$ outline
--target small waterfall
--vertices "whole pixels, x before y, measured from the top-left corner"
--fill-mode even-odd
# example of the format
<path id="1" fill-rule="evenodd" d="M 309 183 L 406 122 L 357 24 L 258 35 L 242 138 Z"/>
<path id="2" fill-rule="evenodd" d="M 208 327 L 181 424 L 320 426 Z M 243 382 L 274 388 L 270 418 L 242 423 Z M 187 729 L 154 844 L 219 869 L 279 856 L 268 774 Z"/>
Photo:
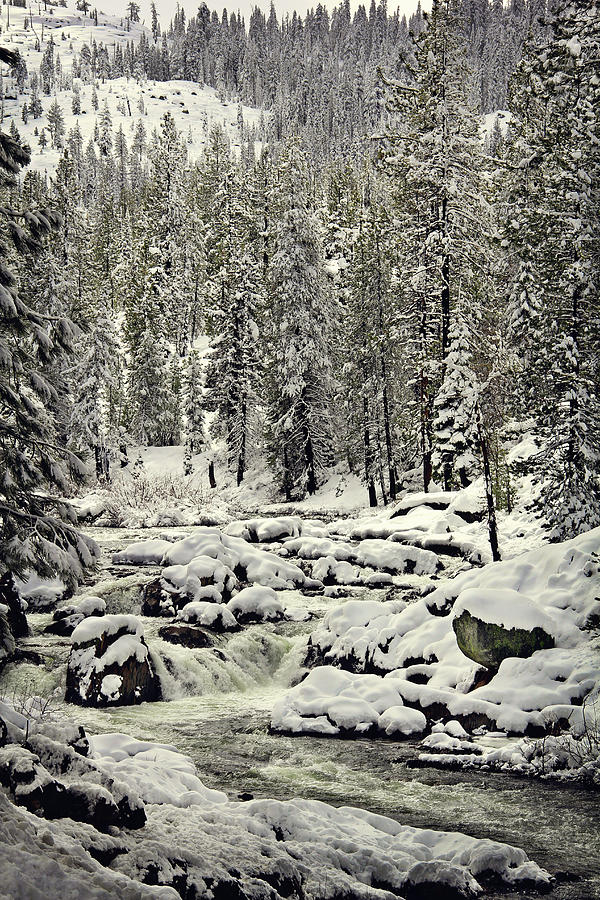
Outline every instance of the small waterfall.
<path id="1" fill-rule="evenodd" d="M 263 685 L 272 680 L 293 645 L 291 640 L 262 626 L 255 626 L 235 635 L 218 646 L 193 650 L 158 640 L 150 644 L 153 662 L 160 679 L 164 700 L 176 700 L 184 697 L 235 692 L 244 692 L 250 688 Z"/>

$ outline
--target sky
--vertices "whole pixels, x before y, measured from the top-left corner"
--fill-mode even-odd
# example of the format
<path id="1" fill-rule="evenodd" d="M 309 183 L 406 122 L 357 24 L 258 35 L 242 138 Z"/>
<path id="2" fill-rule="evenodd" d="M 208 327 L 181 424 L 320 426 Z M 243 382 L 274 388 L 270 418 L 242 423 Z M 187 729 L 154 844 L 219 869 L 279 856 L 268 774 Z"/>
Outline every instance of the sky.
<path id="1" fill-rule="evenodd" d="M 268 13 L 270 6 L 270 0 L 205 0 L 210 10 L 216 9 L 220 14 L 225 7 L 230 12 L 240 10 L 247 23 L 252 9 L 257 6 Z M 317 5 L 319 0 L 275 0 L 275 8 L 279 17 L 295 10 L 302 14 Z M 176 0 L 155 0 L 161 24 L 168 25 L 176 8 Z M 127 5 L 126 0 L 97 0 L 98 9 L 108 14 L 124 14 Z M 388 13 L 393 12 L 398 6 L 403 14 L 411 15 L 417 7 L 417 0 L 388 0 Z M 180 4 L 189 15 L 196 13 L 201 0 L 180 0 Z M 151 0 L 137 0 L 141 9 L 141 16 L 148 25 Z M 338 5 L 338 0 L 321 0 L 330 9 Z M 351 5 L 354 10 L 358 4 L 359 0 L 351 0 Z M 421 3 L 424 9 L 429 7 L 431 3 L 426 1 Z M 361 0 L 368 6 L 371 0 Z"/>

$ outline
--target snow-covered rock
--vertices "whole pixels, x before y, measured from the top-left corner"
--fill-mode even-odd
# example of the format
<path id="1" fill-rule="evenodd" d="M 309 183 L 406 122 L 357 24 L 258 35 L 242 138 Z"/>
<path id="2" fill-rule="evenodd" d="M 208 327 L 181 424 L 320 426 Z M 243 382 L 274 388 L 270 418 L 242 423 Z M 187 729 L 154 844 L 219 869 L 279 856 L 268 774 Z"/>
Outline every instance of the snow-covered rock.
<path id="1" fill-rule="evenodd" d="M 488 668 L 496 670 L 504 659 L 511 657 L 530 657 L 535 651 L 554 647 L 554 620 L 537 605 L 516 591 L 492 589 L 471 589 L 463 591 L 454 606 L 452 617 L 452 625 L 456 635 L 458 645 L 466 656 Z"/>
<path id="2" fill-rule="evenodd" d="M 159 699 L 160 691 L 159 681 L 154 672 L 140 621 L 133 615 L 111 615 L 110 616 L 86 618 L 76 627 L 72 635 L 72 647 L 68 661 L 66 699 L 71 702 L 91 706 L 126 705 Z"/>
<path id="3" fill-rule="evenodd" d="M 101 617 L 106 613 L 106 603 L 104 599 L 90 594 L 77 603 L 72 603 L 61 606 L 53 613 L 53 621 L 46 627 L 45 632 L 65 636 L 70 636 L 81 621 L 90 616 Z"/>
<path id="4" fill-rule="evenodd" d="M 267 517 L 233 521 L 224 528 L 224 532 L 228 535 L 241 538 L 249 542 L 262 543 L 277 541 L 287 538 L 300 536 L 303 530 L 302 521 L 298 516 L 284 516 L 273 518 Z"/>
<path id="5" fill-rule="evenodd" d="M 311 635 L 309 663 L 334 663 L 358 673 L 372 672 L 394 681 L 405 704 L 421 709 L 430 721 L 449 715 L 468 728 L 482 724 L 516 733 L 541 731 L 579 719 L 582 700 L 600 680 L 600 664 L 590 642 L 589 624 L 598 614 L 600 606 L 599 546 L 600 528 L 565 543 L 541 547 L 510 560 L 461 573 L 412 604 L 381 603 L 348 601 L 327 615 Z M 530 623 L 543 621 L 556 646 L 534 652 L 529 658 L 508 657 L 485 679 L 479 679 L 480 669 L 462 654 L 453 631 L 453 607 L 460 612 L 463 596 L 466 605 L 477 603 L 477 597 L 487 598 L 495 616 L 511 624 L 522 621 L 527 609 Z M 510 598 L 504 611 L 501 598 Z"/>
<path id="6" fill-rule="evenodd" d="M 433 574 L 443 567 L 437 555 L 429 551 L 402 545 L 378 538 L 363 540 L 356 544 L 320 537 L 305 536 L 300 538 L 286 541 L 284 545 L 285 550 L 298 556 L 302 559 L 318 560 L 322 558 L 330 557 L 337 561 L 346 561 L 362 567 L 368 567 L 376 570 L 394 574 L 401 574 L 405 573 L 423 575 Z"/>
<path id="7" fill-rule="evenodd" d="M 204 601 L 189 602 L 177 612 L 177 620 L 187 623 L 202 626 L 218 632 L 233 631 L 239 629 L 239 624 L 233 614 L 227 606 Z"/>
<path id="8" fill-rule="evenodd" d="M 220 561 L 208 556 L 196 556 L 186 565 L 173 565 L 163 569 L 161 579 L 162 584 L 168 593 L 172 595 L 174 607 L 181 605 L 182 601 L 186 602 L 206 600 L 218 603 L 226 602 L 230 597 L 237 584 L 237 578 L 231 569 Z"/>
<path id="9" fill-rule="evenodd" d="M 227 608 L 240 624 L 263 621 L 279 621 L 283 618 L 285 610 L 276 593 L 272 588 L 257 585 L 244 589 L 235 595 L 227 604 Z"/>
<path id="10" fill-rule="evenodd" d="M 278 589 L 291 588 L 304 585 L 307 579 L 299 567 L 270 552 L 261 549 L 241 538 L 222 533 L 219 528 L 206 526 L 197 528 L 192 535 L 173 543 L 167 542 L 158 543 L 154 540 L 143 542 L 137 542 L 114 556 L 113 561 L 117 563 L 134 562 L 143 566 L 156 562 L 162 549 L 160 564 L 169 568 L 175 566 L 188 566 L 197 556 L 209 557 L 220 562 L 234 572 L 239 579 Z"/>
<path id="11" fill-rule="evenodd" d="M 277 730 L 295 733 L 301 732 L 331 735 L 350 732 L 363 733 L 380 731 L 390 735 L 407 735 L 425 730 L 427 722 L 425 716 L 421 712 L 404 707 L 403 700 L 392 681 L 387 681 L 375 675 L 357 675 L 328 666 L 320 666 L 310 672 L 304 680 L 275 703 L 272 715 L 272 727 Z"/>

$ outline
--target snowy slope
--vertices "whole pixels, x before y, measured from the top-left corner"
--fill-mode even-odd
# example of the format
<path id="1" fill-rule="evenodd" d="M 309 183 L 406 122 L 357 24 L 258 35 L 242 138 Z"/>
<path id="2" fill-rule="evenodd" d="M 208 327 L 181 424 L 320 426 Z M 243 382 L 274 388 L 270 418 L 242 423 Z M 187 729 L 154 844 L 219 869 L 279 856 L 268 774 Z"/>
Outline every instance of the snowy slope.
<path id="1" fill-rule="evenodd" d="M 83 135 L 84 147 L 93 135 L 95 125 L 106 100 L 111 114 L 113 133 L 122 125 L 129 145 L 137 122 L 142 119 L 148 138 L 167 110 L 173 115 L 177 128 L 187 138 L 189 158 L 192 162 L 198 158 L 213 124 L 220 123 L 225 127 L 234 148 L 240 146 L 237 103 L 222 103 L 213 88 L 191 82 L 175 81 L 161 82 L 145 81 L 138 83 L 133 79 L 120 78 L 103 82 L 97 77 L 96 90 L 99 106 L 97 112 L 92 105 L 93 84 L 76 79 L 81 94 L 81 115 L 72 114 L 72 89 L 58 91 L 56 95 L 64 117 L 66 135 L 77 122 Z M 143 31 L 151 37 L 149 30 L 138 24 L 132 24 L 128 33 L 121 17 L 98 14 L 98 25 L 75 10 L 74 3 L 69 2 L 67 8 L 48 8 L 47 12 L 32 16 L 33 27 L 24 28 L 25 10 L 11 7 L 11 25 L 2 33 L 2 42 L 10 49 L 19 51 L 25 60 L 29 75 L 39 70 L 45 46 L 52 34 L 64 76 L 70 77 L 74 58 L 79 55 L 84 44 L 91 44 L 94 40 L 107 46 L 111 58 L 115 44 L 137 43 Z M 43 151 L 33 130 L 47 128 L 47 113 L 55 96 L 39 95 L 44 111 L 40 118 L 23 123 L 21 112 L 23 105 L 30 100 L 29 82 L 25 87 L 25 93 L 17 96 L 14 79 L 8 78 L 5 82 L 5 116 L 3 126 L 7 130 L 12 118 L 24 141 L 30 144 L 32 152 L 32 169 L 52 174 L 63 151 L 47 147 Z M 259 123 L 261 110 L 243 107 L 244 123 L 250 127 Z M 44 33 L 40 51 L 34 49 Z"/>

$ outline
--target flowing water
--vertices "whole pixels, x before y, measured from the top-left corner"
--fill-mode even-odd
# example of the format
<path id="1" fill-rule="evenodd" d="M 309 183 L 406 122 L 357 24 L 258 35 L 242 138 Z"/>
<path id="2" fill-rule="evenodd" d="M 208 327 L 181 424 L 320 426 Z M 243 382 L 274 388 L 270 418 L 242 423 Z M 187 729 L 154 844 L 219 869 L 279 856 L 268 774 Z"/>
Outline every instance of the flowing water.
<path id="1" fill-rule="evenodd" d="M 336 805 L 360 806 L 418 827 L 461 831 L 477 837 L 487 837 L 521 846 L 535 860 L 558 877 L 553 896 L 570 900 L 597 900 L 600 896 L 600 806 L 597 793 L 508 775 L 410 768 L 419 750 L 417 742 L 365 739 L 346 739 L 275 735 L 269 732 L 270 711 L 276 698 L 299 676 L 307 637 L 314 626 L 314 618 L 308 622 L 254 625 L 233 636 L 222 636 L 214 649 L 191 650 L 166 643 L 158 638 L 159 619 L 144 619 L 145 635 L 161 677 L 166 701 L 104 710 L 74 708 L 58 701 L 63 711 L 91 732 L 122 731 L 143 739 L 172 744 L 193 758 L 206 785 L 226 791 L 234 800 L 240 793 L 283 799 L 301 796 L 323 800 Z M 27 644 L 46 658 L 46 667 L 27 664 L 7 667 L 1 679 L 0 694 L 49 693 L 63 686 L 70 641 L 40 634 L 51 616 L 37 613 L 29 617 L 33 633 Z M 156 535 L 151 531 L 89 529 L 103 547 L 105 563 L 99 580 L 89 591 L 106 597 L 110 612 L 139 612 L 140 582 L 158 570 L 111 567 L 110 554 L 137 539 Z M 316 618 L 341 600 L 289 591 L 282 598 L 285 605 L 308 608 Z M 506 896 L 500 889 L 485 894 L 490 898 Z M 372 591 L 363 596 L 384 596 Z"/>

